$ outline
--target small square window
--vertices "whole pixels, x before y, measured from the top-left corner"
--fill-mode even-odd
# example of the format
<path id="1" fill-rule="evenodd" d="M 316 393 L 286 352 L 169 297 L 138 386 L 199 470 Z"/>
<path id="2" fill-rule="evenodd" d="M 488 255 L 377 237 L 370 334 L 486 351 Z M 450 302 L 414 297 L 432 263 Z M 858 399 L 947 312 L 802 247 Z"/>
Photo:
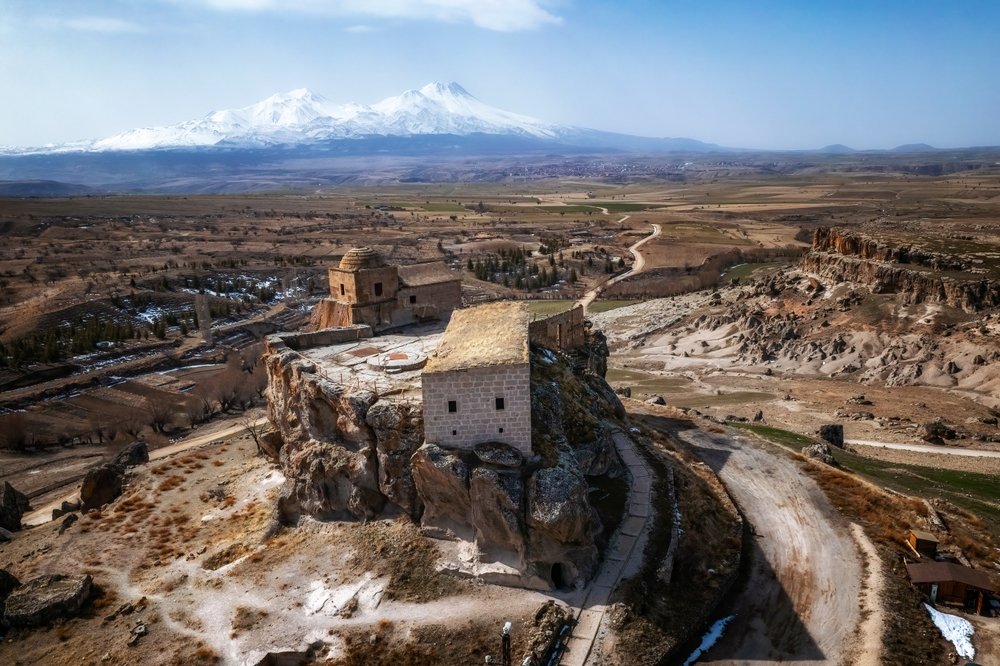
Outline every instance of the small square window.
<path id="1" fill-rule="evenodd" d="M 457 411 L 457 401 L 448 401 L 448 412 L 451 413 L 456 413 Z"/>
<path id="2" fill-rule="evenodd" d="M 503 397 L 495 397 L 495 410 L 505 410 L 505 402 Z"/>
<path id="3" fill-rule="evenodd" d="M 498 429 L 498 433 L 502 434 L 504 432 L 504 428 L 503 427 L 499 427 Z"/>
<path id="4" fill-rule="evenodd" d="M 452 430 L 452 434 L 453 436 L 457 436 L 457 430 Z"/>
<path id="5" fill-rule="evenodd" d="M 383 292 L 383 286 L 381 282 L 378 282 L 374 283 L 374 292 L 375 296 L 382 296 Z"/>
<path id="6" fill-rule="evenodd" d="M 415 304 L 417 300 L 417 299 L 416 295 L 410 295 L 409 298 L 409 303 L 411 304 Z"/>

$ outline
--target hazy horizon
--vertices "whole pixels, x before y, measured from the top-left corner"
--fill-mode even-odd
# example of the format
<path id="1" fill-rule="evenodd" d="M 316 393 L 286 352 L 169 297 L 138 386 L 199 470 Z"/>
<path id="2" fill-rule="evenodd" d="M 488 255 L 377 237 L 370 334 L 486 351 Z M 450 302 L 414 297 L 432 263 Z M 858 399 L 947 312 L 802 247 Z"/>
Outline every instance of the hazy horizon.
<path id="1" fill-rule="evenodd" d="M 873 8 L 861 2 L 622 2 L 609 6 L 570 0 L 342 0 L 334 3 L 317 0 L 96 0 L 92 2 L 0 0 L 0 80 L 8 103 L 0 107 L 0 145 L 33 146 L 109 136 L 132 128 L 175 124 L 220 109 L 244 107 L 279 92 L 306 87 L 337 103 L 371 103 L 433 81 L 456 81 L 487 104 L 549 122 L 650 137 L 686 137 L 730 147 L 757 149 L 814 149 L 837 143 L 857 149 L 886 149 L 909 143 L 927 143 L 939 148 L 1000 145 L 1000 87 L 994 83 L 1000 55 L 994 45 L 1000 10 L 997 3 L 884 2 Z"/>

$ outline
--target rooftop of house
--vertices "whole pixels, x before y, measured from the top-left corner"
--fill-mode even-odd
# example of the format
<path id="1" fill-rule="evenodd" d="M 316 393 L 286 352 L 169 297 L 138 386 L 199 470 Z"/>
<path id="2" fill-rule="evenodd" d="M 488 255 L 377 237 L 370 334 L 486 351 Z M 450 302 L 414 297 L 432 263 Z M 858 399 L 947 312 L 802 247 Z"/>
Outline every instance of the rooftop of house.
<path id="1" fill-rule="evenodd" d="M 992 586 L 988 575 L 984 572 L 951 562 L 931 561 L 932 562 L 909 563 L 905 564 L 912 583 L 938 583 L 950 581 L 960 582 L 970 586 L 985 590 L 991 590 Z"/>
<path id="2" fill-rule="evenodd" d="M 529 360 L 529 312 L 523 304 L 515 302 L 497 302 L 454 311 L 435 354 L 430 359 L 424 369 L 424 373 L 435 373 L 489 366 L 526 364 Z"/>
<path id="3" fill-rule="evenodd" d="M 400 280 L 405 286 L 413 287 L 452 281 L 461 279 L 460 275 L 451 272 L 443 262 L 436 261 L 432 262 L 398 266 L 398 273 Z"/>

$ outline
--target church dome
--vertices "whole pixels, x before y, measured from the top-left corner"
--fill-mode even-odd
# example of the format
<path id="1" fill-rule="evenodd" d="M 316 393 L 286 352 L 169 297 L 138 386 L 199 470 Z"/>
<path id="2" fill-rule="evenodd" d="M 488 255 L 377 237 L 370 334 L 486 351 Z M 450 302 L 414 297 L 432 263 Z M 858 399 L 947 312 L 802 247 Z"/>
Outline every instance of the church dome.
<path id="1" fill-rule="evenodd" d="M 376 251 L 368 247 L 361 247 L 349 250 L 342 258 L 339 265 L 339 269 L 353 271 L 364 269 L 376 268 L 385 266 L 385 263 Z"/>

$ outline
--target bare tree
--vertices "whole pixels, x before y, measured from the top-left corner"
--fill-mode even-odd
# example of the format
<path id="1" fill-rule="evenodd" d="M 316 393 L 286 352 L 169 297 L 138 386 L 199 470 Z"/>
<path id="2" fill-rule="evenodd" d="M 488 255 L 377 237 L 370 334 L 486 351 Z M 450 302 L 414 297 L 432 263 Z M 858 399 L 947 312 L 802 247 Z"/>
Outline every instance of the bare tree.
<path id="1" fill-rule="evenodd" d="M 264 416 L 264 411 L 258 408 L 256 409 L 247 409 L 240 418 L 240 422 L 254 441 L 259 455 L 265 455 L 265 450 L 262 444 L 262 439 L 268 428 L 268 423 Z"/>

